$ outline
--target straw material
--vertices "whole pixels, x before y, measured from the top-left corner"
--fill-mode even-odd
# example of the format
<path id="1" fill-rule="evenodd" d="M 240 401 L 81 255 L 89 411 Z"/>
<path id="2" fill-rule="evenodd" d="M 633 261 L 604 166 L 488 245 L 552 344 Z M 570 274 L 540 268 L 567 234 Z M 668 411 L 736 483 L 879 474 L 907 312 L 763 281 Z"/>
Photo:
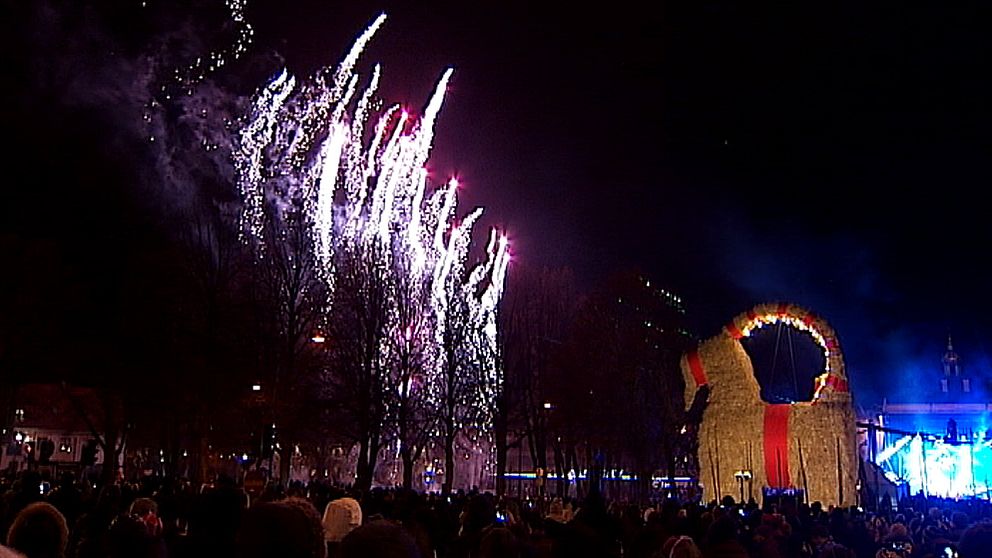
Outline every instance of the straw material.
<path id="1" fill-rule="evenodd" d="M 856 503 L 857 463 L 855 417 L 839 344 L 833 331 L 823 320 L 794 305 L 770 304 L 760 306 L 735 318 L 727 328 L 698 347 L 698 363 L 702 366 L 710 392 L 699 430 L 698 451 L 699 476 L 706 501 L 728 496 L 740 497 L 740 485 L 733 473 L 745 469 L 752 473 L 751 482 L 744 482 L 744 496 L 760 499 L 762 487 L 770 485 L 766 473 L 764 448 L 766 403 L 760 399 L 760 391 L 750 360 L 738 338 L 753 328 L 756 322 L 768 317 L 798 319 L 829 348 L 828 365 L 830 383 L 826 373 L 818 379 L 820 388 L 812 402 L 794 403 L 789 406 L 787 435 L 789 475 L 792 487 L 805 489 L 809 502 L 819 501 L 826 505 L 850 506 Z M 687 356 L 682 359 L 681 365 L 686 384 L 687 407 L 697 391 L 696 379 Z"/>

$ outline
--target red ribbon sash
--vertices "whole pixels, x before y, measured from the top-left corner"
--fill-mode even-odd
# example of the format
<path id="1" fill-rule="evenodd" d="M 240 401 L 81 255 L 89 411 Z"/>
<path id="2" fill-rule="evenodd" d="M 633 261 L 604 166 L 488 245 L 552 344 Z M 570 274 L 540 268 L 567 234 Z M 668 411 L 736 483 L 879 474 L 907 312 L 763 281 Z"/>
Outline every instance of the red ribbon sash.
<path id="1" fill-rule="evenodd" d="M 826 377 L 825 385 L 832 387 L 835 391 L 840 392 L 848 392 L 849 389 L 847 380 L 837 375 L 831 374 Z"/>
<path id="2" fill-rule="evenodd" d="M 727 324 L 725 328 L 728 333 L 733 339 L 738 340 L 743 337 L 743 332 L 737 327 L 736 323 L 732 322 Z"/>
<path id="3" fill-rule="evenodd" d="M 791 486 L 789 467 L 789 418 L 791 406 L 786 404 L 766 405 L 764 415 L 764 443 L 763 441 L 765 469 L 768 485 L 773 488 L 786 488 Z"/>
<path id="4" fill-rule="evenodd" d="M 705 385 L 708 383 L 707 377 L 702 363 L 697 350 L 693 350 L 687 354 L 687 361 L 691 372 L 697 387 Z"/>

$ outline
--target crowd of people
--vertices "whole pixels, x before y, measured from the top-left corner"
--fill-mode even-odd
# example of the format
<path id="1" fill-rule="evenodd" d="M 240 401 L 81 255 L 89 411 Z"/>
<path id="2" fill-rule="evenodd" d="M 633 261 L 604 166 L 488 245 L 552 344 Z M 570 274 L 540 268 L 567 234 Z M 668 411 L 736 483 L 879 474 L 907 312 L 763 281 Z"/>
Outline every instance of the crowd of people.
<path id="1" fill-rule="evenodd" d="M 692 558 L 697 557 L 768 558 L 971 558 L 992 556 L 992 504 L 981 500 L 953 502 L 922 499 L 906 500 L 871 513 L 858 508 L 828 508 L 789 501 L 736 503 L 730 497 L 707 505 L 664 499 L 647 506 L 605 500 L 595 491 L 580 499 L 550 497 L 538 499 L 501 498 L 475 491 L 447 496 L 394 489 L 374 489 L 365 493 L 321 483 L 295 484 L 284 490 L 274 483 L 253 497 L 227 477 L 197 489 L 187 482 L 157 478 L 99 487 L 64 474 L 49 492 L 37 472 L 26 471 L 0 485 L 0 533 L 6 533 L 0 558 L 25 556 L 29 558 L 93 557 L 174 558 L 205 556 L 355 558 Z"/>

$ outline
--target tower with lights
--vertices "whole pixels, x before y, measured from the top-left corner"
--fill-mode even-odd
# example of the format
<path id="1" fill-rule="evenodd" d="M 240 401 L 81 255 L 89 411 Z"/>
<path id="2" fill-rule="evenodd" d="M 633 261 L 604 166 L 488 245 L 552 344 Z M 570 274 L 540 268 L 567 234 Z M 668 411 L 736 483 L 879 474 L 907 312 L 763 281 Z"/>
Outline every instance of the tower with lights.
<path id="1" fill-rule="evenodd" d="M 916 382 L 908 389 L 898 389 L 899 394 L 888 398 L 883 403 L 883 412 L 889 427 L 915 432 L 941 433 L 945 430 L 949 420 L 954 420 L 961 435 L 982 430 L 992 423 L 988 420 L 992 414 L 992 402 L 988 401 L 979 378 L 968 372 L 963 359 L 955 349 L 952 338 L 948 336 L 946 348 L 941 358 L 939 373 Z M 908 387 L 904 382 L 899 388 Z"/>
<path id="2" fill-rule="evenodd" d="M 970 394 L 972 390 L 972 385 L 971 378 L 966 375 L 962 374 L 961 364 L 959 355 L 954 351 L 952 338 L 948 336 L 947 348 L 942 359 L 943 375 L 940 380 L 940 385 L 941 393 L 947 396 L 954 397 L 958 395 Z"/>
<path id="3" fill-rule="evenodd" d="M 962 357 L 957 353 L 950 335 L 941 358 L 939 372 L 926 378 L 907 378 L 898 385 L 894 396 L 883 401 L 880 411 L 872 420 L 879 435 L 875 437 L 878 448 L 868 454 L 892 481 L 903 482 L 907 492 L 955 498 L 979 496 L 984 498 L 992 487 L 988 481 L 992 473 L 992 402 L 986 392 L 986 384 L 982 375 L 969 372 Z"/>

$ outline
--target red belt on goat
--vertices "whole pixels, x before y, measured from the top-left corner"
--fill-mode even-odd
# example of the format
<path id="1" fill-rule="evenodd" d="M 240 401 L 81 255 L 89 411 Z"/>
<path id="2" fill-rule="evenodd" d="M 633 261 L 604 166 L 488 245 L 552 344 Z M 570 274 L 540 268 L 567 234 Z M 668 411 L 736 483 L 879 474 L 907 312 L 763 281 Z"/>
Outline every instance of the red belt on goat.
<path id="1" fill-rule="evenodd" d="M 764 413 L 764 433 L 763 448 L 766 478 L 769 486 L 773 488 L 786 488 L 791 486 L 791 482 L 789 462 L 789 419 L 791 407 L 788 403 L 778 405 L 766 405 Z M 686 357 L 689 368 L 697 387 L 708 384 L 708 379 L 704 367 L 697 351 L 688 352 Z"/>
<path id="2" fill-rule="evenodd" d="M 764 438 L 763 442 L 765 469 L 768 486 L 774 488 L 786 488 L 791 486 L 789 467 L 789 419 L 791 404 L 779 404 L 777 405 L 766 405 L 764 415 Z"/>

